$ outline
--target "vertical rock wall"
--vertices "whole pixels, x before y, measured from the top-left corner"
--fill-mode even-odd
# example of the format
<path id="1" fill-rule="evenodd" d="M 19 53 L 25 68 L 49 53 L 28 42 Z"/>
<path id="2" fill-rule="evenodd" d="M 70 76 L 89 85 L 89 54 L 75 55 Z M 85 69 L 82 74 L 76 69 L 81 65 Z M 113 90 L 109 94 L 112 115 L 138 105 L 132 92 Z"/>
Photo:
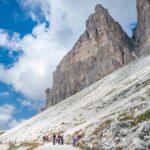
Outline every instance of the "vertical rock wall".
<path id="1" fill-rule="evenodd" d="M 137 52 L 138 56 L 145 56 L 149 54 L 150 54 L 150 0 L 137 0 L 137 14 L 138 18 L 137 22 L 137 26 L 135 30 L 133 38 L 134 40 L 135 48 Z"/>
<path id="2" fill-rule="evenodd" d="M 120 25 L 116 22 L 113 19 L 109 14 L 107 10 L 100 5 L 95 6 L 95 13 L 90 15 L 86 23 L 86 30 L 76 43 L 70 52 L 65 56 L 57 67 L 56 70 L 53 74 L 53 85 L 51 89 L 46 90 L 47 100 L 46 108 L 47 107 L 54 105 L 58 103 L 64 99 L 80 91 L 84 88 L 88 86 L 107 75 L 117 69 L 125 65 L 133 60 L 131 53 L 132 45 L 131 39 L 127 35 L 122 29 Z"/>

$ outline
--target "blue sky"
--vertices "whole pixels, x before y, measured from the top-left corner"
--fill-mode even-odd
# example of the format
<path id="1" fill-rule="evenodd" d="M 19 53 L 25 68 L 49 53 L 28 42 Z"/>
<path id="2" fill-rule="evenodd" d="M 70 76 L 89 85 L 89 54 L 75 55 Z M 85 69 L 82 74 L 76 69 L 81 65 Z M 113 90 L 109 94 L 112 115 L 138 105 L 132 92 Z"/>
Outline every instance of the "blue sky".
<path id="1" fill-rule="evenodd" d="M 6 30 L 10 32 L 8 33 L 18 32 L 22 35 L 24 35 L 28 33 L 32 33 L 31 32 L 33 28 L 36 24 L 36 22 L 33 22 L 31 18 L 27 16 L 25 12 L 24 12 L 16 1 L 17 0 L 0 0 L 0 18 L 1 22 L 0 24 L 0 28 L 6 29 Z"/>
<path id="2" fill-rule="evenodd" d="M 110 13 L 116 21 L 118 21 L 130 37 L 132 34 L 132 30 L 136 24 L 136 9 L 135 0 L 88 0 L 77 0 L 76 2 L 72 0 L 59 0 L 59 4 L 57 0 L 0 0 L 0 72 L 0 129 L 8 129 L 29 118 L 35 115 L 45 102 L 45 89 L 52 86 L 52 74 L 61 59 L 73 46 L 76 41 L 85 29 L 85 22 L 89 15 L 94 12 L 94 8 L 96 4 L 100 3 L 109 10 Z M 87 8 L 83 10 L 85 3 Z M 127 9 L 129 13 L 126 13 Z"/>
<path id="3" fill-rule="evenodd" d="M 21 35 L 19 36 L 23 36 L 32 32 L 33 27 L 36 26 L 37 22 L 33 21 L 20 6 L 18 2 L 14 0 L 0 0 L 0 28 L 3 29 L 7 30 L 10 36 L 12 33 L 17 32 Z M 29 109 L 25 106 L 21 105 L 22 104 L 18 101 L 25 99 L 24 95 L 22 93 L 18 92 L 15 91 L 12 85 L 6 84 L 4 82 L 0 82 L 0 106 L 1 106 L 5 104 L 12 105 L 12 103 L 17 110 L 13 113 L 13 114 L 17 122 L 18 121 L 22 119 L 26 119 L 29 118 L 37 113 L 37 110 L 35 109 Z M 5 47 L 0 47 L 0 64 L 2 64 L 7 68 L 9 68 L 13 66 L 15 62 L 17 62 L 19 58 L 20 55 L 22 55 L 22 52 L 20 51 L 10 51 L 10 49 Z M 9 128 L 8 124 L 3 124 L 5 125 L 0 124 L 0 129 L 3 128 Z"/>

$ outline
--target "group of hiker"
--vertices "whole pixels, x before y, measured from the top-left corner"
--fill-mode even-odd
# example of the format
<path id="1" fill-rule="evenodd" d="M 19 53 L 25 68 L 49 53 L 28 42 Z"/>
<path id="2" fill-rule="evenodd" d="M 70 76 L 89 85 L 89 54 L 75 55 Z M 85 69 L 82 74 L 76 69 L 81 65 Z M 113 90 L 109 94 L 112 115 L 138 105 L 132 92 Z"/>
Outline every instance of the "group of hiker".
<path id="1" fill-rule="evenodd" d="M 57 143 L 59 145 L 63 145 L 64 143 L 63 133 L 56 133 L 58 134 L 54 133 L 52 137 L 53 146 L 54 145 Z M 45 134 L 43 137 L 43 142 L 45 143 L 49 143 L 51 140 L 48 135 L 49 134 Z"/>
<path id="2" fill-rule="evenodd" d="M 45 134 L 43 137 L 43 141 L 44 143 L 48 143 L 52 141 L 53 145 L 58 144 L 59 145 L 63 145 L 64 143 L 64 137 L 62 132 L 60 133 L 53 133 L 51 140 L 48 135 L 49 134 Z M 78 133 L 76 132 L 72 137 L 72 144 L 74 147 L 78 145 L 78 142 L 80 137 Z"/>
<path id="3" fill-rule="evenodd" d="M 54 132 L 53 137 L 53 144 L 54 146 L 57 142 L 58 145 L 63 145 L 64 144 L 64 140 L 63 133 L 60 133 L 56 135 Z"/>

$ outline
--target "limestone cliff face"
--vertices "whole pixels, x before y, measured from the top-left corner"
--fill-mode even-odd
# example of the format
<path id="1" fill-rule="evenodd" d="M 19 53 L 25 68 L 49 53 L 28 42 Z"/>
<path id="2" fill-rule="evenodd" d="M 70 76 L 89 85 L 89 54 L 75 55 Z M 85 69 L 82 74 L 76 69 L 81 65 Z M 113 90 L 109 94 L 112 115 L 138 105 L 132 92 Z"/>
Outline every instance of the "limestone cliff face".
<path id="1" fill-rule="evenodd" d="M 138 18 L 137 22 L 138 20 L 137 26 L 134 33 L 135 47 L 137 51 L 137 54 L 140 56 L 145 56 L 149 54 L 150 54 L 150 0 L 137 0 L 137 13 L 138 17 L 137 20 Z"/>
<path id="2" fill-rule="evenodd" d="M 102 5 L 97 5 L 95 9 L 95 13 L 91 14 L 86 23 L 86 31 L 81 36 L 70 52 L 65 56 L 57 67 L 53 75 L 53 85 L 51 89 L 46 89 L 47 98 L 47 102 L 46 107 L 51 106 L 72 95 L 78 92 L 84 88 L 88 86 L 105 76 L 133 60 L 131 55 L 131 51 L 132 45 L 130 40 L 119 24 L 113 20 L 113 18 L 109 15 L 108 11 L 101 6 Z"/>

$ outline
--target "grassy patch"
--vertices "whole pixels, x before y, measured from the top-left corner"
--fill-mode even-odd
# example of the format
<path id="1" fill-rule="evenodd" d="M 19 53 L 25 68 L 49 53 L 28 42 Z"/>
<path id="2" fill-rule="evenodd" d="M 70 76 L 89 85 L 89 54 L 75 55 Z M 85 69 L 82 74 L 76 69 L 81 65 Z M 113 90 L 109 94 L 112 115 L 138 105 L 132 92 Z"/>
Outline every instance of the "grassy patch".
<path id="1" fill-rule="evenodd" d="M 13 143 L 9 143 L 9 147 L 8 150 L 14 150 L 21 147 L 25 147 L 28 149 L 26 150 L 31 150 L 37 147 L 43 145 L 39 143 L 22 143 L 18 145 L 19 144 Z"/>
<path id="2" fill-rule="evenodd" d="M 136 84 L 136 89 L 139 90 L 149 85 L 150 85 L 150 79 L 149 79 L 145 81 L 144 81 L 141 83 Z"/>
<path id="3" fill-rule="evenodd" d="M 9 143 L 9 147 L 8 150 L 12 150 L 16 148 L 17 148 L 15 144 L 13 143 Z"/>
<path id="4" fill-rule="evenodd" d="M 123 113 L 119 115 L 118 120 L 122 122 L 125 121 L 131 121 L 131 127 L 135 126 L 144 121 L 146 121 L 150 120 L 150 111 L 148 111 L 144 112 L 144 113 L 139 115 L 136 117 L 133 116 L 133 111 L 132 113 L 126 112 Z"/>
<path id="5" fill-rule="evenodd" d="M 0 136 L 1 135 L 6 132 L 0 132 Z"/>
<path id="6" fill-rule="evenodd" d="M 82 150 L 90 150 L 91 148 L 86 144 L 88 143 L 83 141 L 78 143 L 78 148 Z"/>
<path id="7" fill-rule="evenodd" d="M 135 118 L 134 117 L 134 121 L 132 121 L 131 125 L 132 127 L 135 126 L 144 121 L 146 121 L 150 120 L 150 111 L 146 111 L 146 112 L 140 115 Z"/>
<path id="8" fill-rule="evenodd" d="M 113 121 L 111 120 L 107 120 L 105 121 L 98 126 L 93 132 L 94 135 L 99 135 L 99 133 L 102 137 L 102 131 L 110 126 L 110 123 Z"/>
<path id="9" fill-rule="evenodd" d="M 124 121 L 133 120 L 134 119 L 132 114 L 128 113 L 129 112 L 125 112 L 121 114 L 120 114 L 118 118 L 119 121 L 123 122 Z"/>

